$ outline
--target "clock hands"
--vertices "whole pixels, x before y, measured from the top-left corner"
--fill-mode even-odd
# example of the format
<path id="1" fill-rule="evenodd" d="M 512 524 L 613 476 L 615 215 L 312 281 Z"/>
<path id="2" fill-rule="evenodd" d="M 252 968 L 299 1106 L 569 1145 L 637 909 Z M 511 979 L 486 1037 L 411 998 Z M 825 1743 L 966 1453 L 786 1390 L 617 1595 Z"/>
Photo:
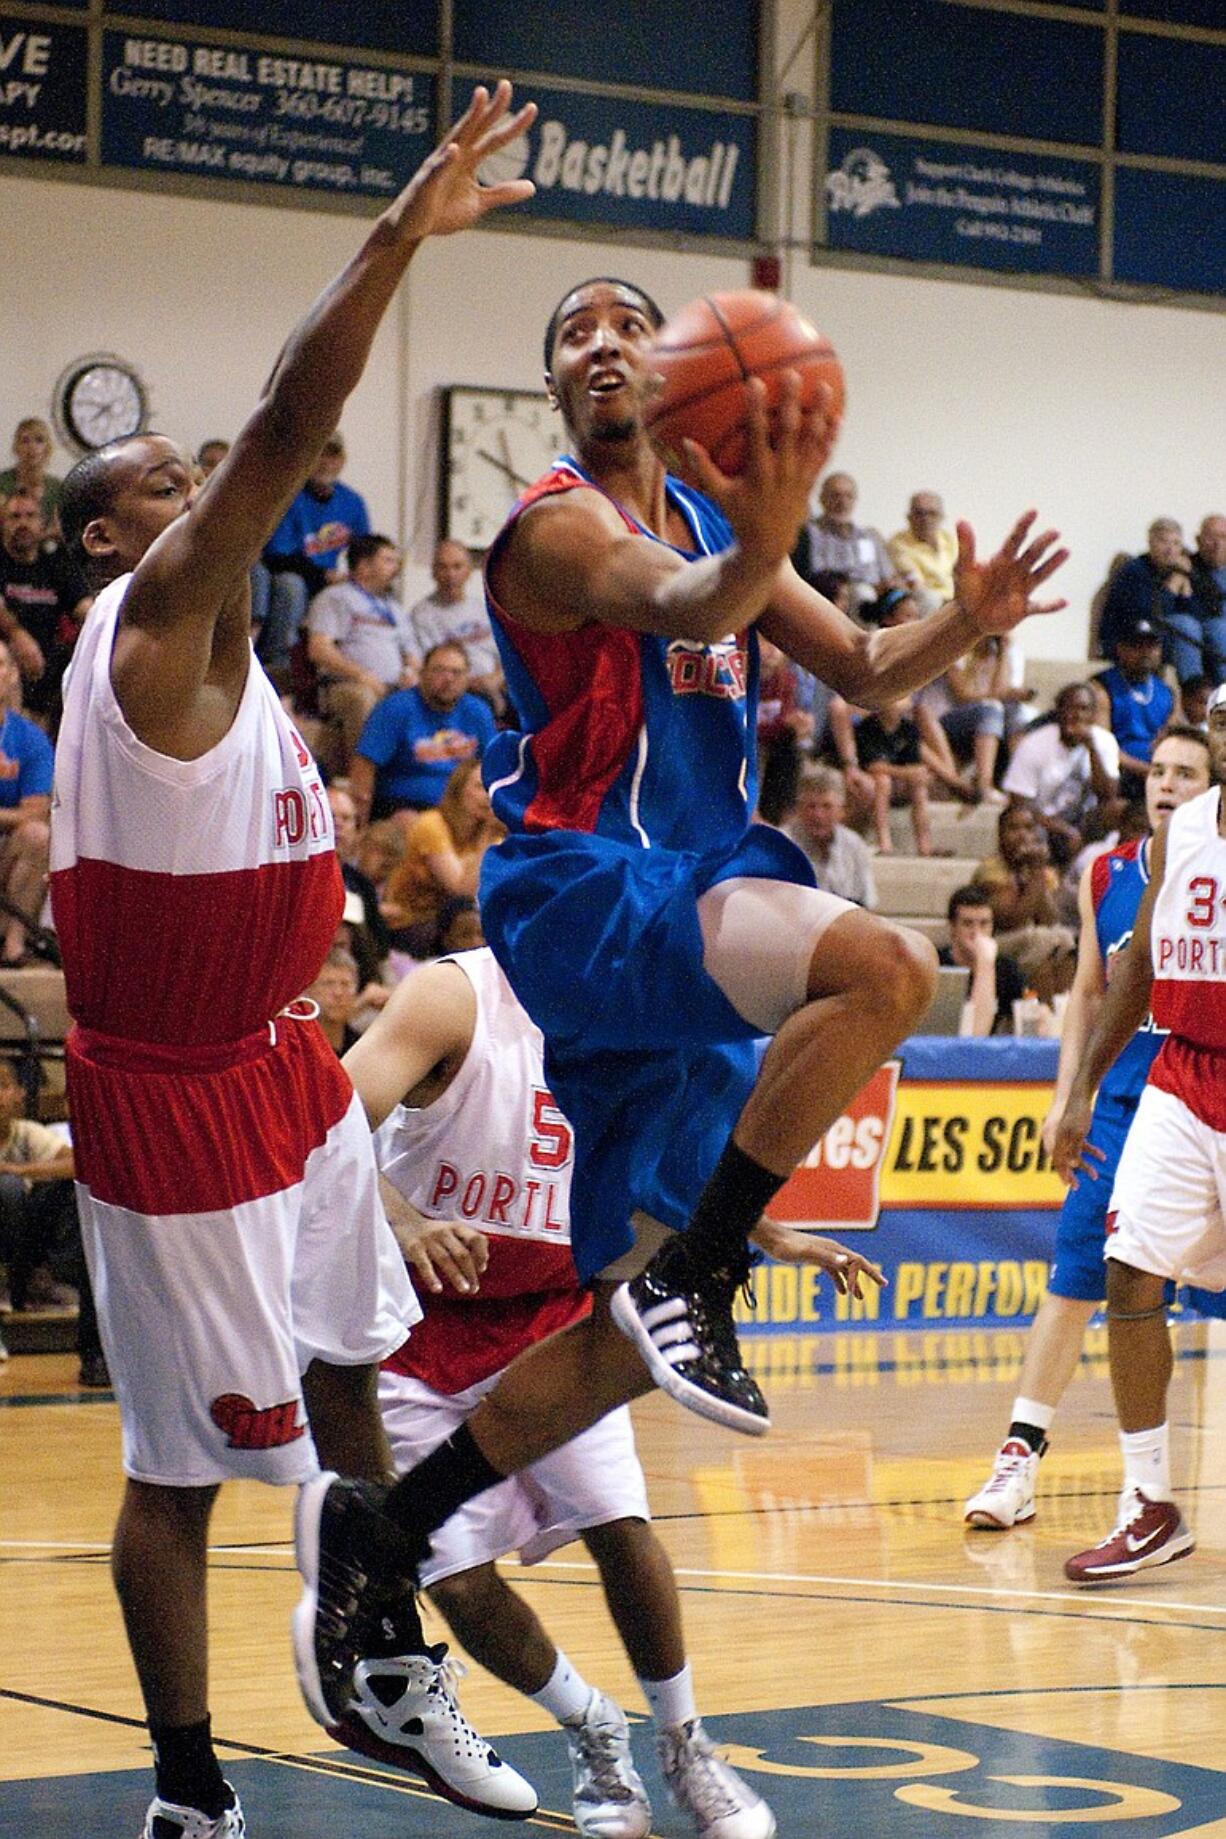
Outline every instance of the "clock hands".
<path id="1" fill-rule="evenodd" d="M 497 431 L 506 459 L 501 459 L 486 449 L 476 448 L 477 455 L 503 473 L 518 489 L 526 489 L 531 481 L 518 473 L 510 461 L 509 446 L 504 430 Z"/>

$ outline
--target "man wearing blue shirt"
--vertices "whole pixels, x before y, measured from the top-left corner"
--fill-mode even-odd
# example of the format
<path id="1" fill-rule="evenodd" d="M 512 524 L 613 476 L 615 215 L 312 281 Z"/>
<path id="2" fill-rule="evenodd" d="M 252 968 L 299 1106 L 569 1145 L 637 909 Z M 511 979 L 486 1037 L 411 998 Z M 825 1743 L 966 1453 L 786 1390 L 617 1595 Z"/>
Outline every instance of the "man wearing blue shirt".
<path id="1" fill-rule="evenodd" d="M 49 818 L 53 771 L 53 749 L 45 733 L 20 712 L 21 676 L 8 644 L 0 640 L 0 883 L 5 909 L 0 915 L 0 964 L 12 968 L 26 961 L 27 926 L 18 915 L 23 913 L 36 923 L 42 903 L 49 865 Z"/>
<path id="2" fill-rule="evenodd" d="M 267 669 L 286 667 L 312 595 L 342 578 L 342 558 L 352 537 L 370 533 L 369 515 L 363 497 L 339 479 L 347 456 L 339 432 L 327 440 L 305 485 L 294 498 L 263 552 L 263 564 L 271 576 L 271 587 L 262 632 L 256 643 L 259 654 Z"/>
<path id="3" fill-rule="evenodd" d="M 468 691 L 469 664 L 463 647 L 451 641 L 433 647 L 423 662 L 420 679 L 415 688 L 394 691 L 373 709 L 359 738 L 350 773 L 352 792 L 362 814 L 379 820 L 403 809 L 425 810 L 437 805 L 453 769 L 462 761 L 482 754 L 495 732 L 494 718 L 486 701 Z"/>
<path id="4" fill-rule="evenodd" d="M 1142 797 L 1155 739 L 1173 715 L 1174 694 L 1159 674 L 1162 658 L 1162 634 L 1150 619 L 1141 618 L 1122 628 L 1116 644 L 1116 663 L 1093 679 L 1109 703 L 1109 726 L 1120 748 L 1121 789 L 1132 798 Z"/>

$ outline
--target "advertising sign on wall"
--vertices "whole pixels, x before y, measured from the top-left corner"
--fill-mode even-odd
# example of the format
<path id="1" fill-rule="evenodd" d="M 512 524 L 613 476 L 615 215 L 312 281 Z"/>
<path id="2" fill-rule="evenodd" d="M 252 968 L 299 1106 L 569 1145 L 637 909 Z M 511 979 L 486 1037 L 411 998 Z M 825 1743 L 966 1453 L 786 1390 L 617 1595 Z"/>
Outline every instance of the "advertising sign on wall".
<path id="1" fill-rule="evenodd" d="M 335 193 L 383 197 L 396 195 L 433 144 L 435 82 L 421 73 L 355 65 L 307 55 L 289 57 L 230 44 L 185 42 L 110 31 L 103 36 L 102 163 L 116 166 L 192 173 L 214 179 L 292 186 Z"/>
<path id="2" fill-rule="evenodd" d="M 87 147 L 87 34 L 81 28 L 0 16 L 0 154 L 42 160 L 85 162 Z"/>

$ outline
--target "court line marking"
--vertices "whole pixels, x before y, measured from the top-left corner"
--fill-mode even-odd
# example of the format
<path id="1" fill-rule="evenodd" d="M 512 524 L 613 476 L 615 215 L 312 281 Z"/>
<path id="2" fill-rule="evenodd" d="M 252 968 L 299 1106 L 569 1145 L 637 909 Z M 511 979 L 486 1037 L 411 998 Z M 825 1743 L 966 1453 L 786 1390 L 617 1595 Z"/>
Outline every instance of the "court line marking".
<path id="1" fill-rule="evenodd" d="M 845 1575 L 709 1569 L 674 1565 L 675 1575 L 700 1581 L 749 1583 L 757 1585 L 796 1584 L 842 1589 L 869 1590 L 1041 1602 L 1099 1604 L 1102 1608 L 1165 1609 L 1226 1618 L 1226 1607 L 1173 1598 L 1145 1599 L 1111 1589 L 1111 1595 L 1073 1590 L 1043 1591 L 966 1584 L 874 1579 Z M 0 1550 L 21 1550 L 83 1552 L 102 1558 L 110 1549 L 95 1542 L 0 1540 Z M 288 1545 L 240 1545 L 209 1546 L 209 1553 L 230 1556 L 293 1557 L 293 1548 Z M 595 1564 L 549 1558 L 515 1572 L 522 1582 L 531 1581 L 524 1573 L 560 1570 L 598 1576 Z"/>
<path id="2" fill-rule="evenodd" d="M 444 1808 L 452 1804 L 423 1784 L 388 1769 L 375 1769 L 361 1762 L 352 1762 L 343 1751 L 333 1756 L 312 1756 L 275 1750 L 256 1744 L 212 1733 L 215 1745 L 273 1765 L 378 1787 Z M 80 1704 L 0 1687 L 0 1699 L 63 1713 L 146 1733 L 148 1728 L 142 1720 Z M 555 1810 L 540 1807 L 519 1824 L 527 1826 L 539 1825 L 549 1830 L 575 1833 L 573 1817 Z M 105 1778 L 125 1771 L 89 1770 L 76 1777 L 28 1778 L 38 1780 Z"/>

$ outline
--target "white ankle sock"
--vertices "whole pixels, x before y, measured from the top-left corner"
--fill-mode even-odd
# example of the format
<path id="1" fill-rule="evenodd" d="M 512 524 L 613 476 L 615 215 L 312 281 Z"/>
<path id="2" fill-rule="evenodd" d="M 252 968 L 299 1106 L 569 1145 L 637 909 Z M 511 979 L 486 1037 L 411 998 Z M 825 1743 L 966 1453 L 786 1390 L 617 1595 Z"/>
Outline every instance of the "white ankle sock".
<path id="1" fill-rule="evenodd" d="M 1123 1456 L 1125 1485 L 1139 1488 L 1150 1500 L 1169 1501 L 1173 1498 L 1171 1486 L 1168 1425 L 1164 1423 L 1158 1427 L 1134 1433 L 1120 1433 L 1120 1445 Z"/>
<path id="2" fill-rule="evenodd" d="M 640 1680 L 640 1686 L 658 1727 L 686 1724 L 697 1718 L 691 1669 L 688 1662 L 677 1674 L 662 1681 Z"/>
<path id="3" fill-rule="evenodd" d="M 1056 1407 L 1047 1405 L 1030 1398 L 1019 1396 L 1014 1400 L 1010 1421 L 1032 1425 L 1045 1433 L 1049 1430 L 1056 1414 Z"/>
<path id="4" fill-rule="evenodd" d="M 560 1723 L 580 1717 L 586 1710 L 593 1690 L 577 1672 L 563 1652 L 558 1650 L 555 1668 L 549 1680 L 541 1690 L 528 1696 L 544 1708 Z"/>

